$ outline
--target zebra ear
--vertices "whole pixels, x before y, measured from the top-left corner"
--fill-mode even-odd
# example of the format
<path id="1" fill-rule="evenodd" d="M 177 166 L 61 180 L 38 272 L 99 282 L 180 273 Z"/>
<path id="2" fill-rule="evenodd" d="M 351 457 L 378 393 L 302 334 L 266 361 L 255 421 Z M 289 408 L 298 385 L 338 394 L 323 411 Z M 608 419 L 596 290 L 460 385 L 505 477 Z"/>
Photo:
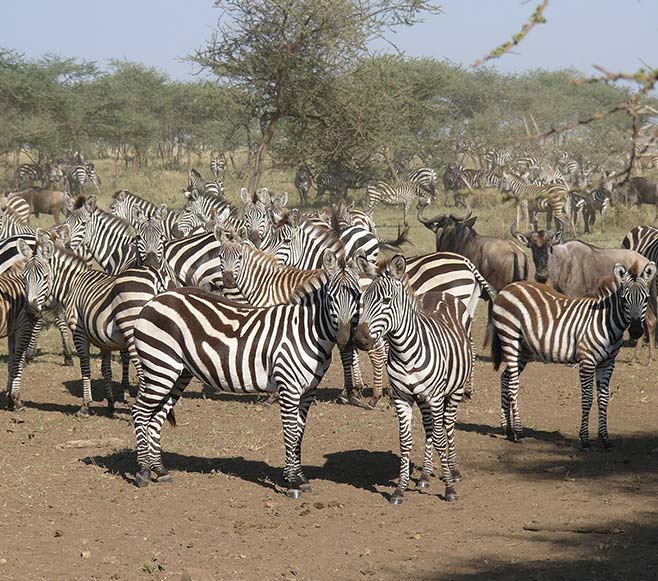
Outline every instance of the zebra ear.
<path id="1" fill-rule="evenodd" d="M 166 204 L 161 204 L 156 210 L 154 214 L 154 218 L 157 220 L 162 221 L 165 219 L 168 214 L 168 208 Z"/>
<path id="2" fill-rule="evenodd" d="M 196 191 L 192 191 L 186 190 L 184 194 L 188 200 L 193 201 L 197 200 L 198 198 L 198 194 Z"/>
<path id="3" fill-rule="evenodd" d="M 116 192 L 114 196 L 114 199 L 120 201 L 124 201 L 126 197 L 126 191 L 124 190 L 120 190 Z"/>
<path id="4" fill-rule="evenodd" d="M 31 247 L 27 243 L 24 239 L 20 238 L 17 243 L 18 249 L 22 256 L 28 259 L 32 257 L 33 251 Z"/>
<path id="5" fill-rule="evenodd" d="M 213 232 L 215 237 L 218 242 L 223 245 L 230 241 L 227 233 L 223 226 L 219 225 L 215 225 Z"/>
<path id="6" fill-rule="evenodd" d="M 63 224 L 51 228 L 51 231 L 56 235 L 57 239 L 62 246 L 67 247 L 70 243 L 71 238 L 70 231 L 70 226 L 67 224 Z"/>
<path id="7" fill-rule="evenodd" d="M 290 213 L 290 225 L 294 228 L 298 228 L 300 224 L 300 213 L 298 208 L 294 208 Z"/>
<path id="8" fill-rule="evenodd" d="M 36 238 L 38 243 L 40 244 L 44 244 L 48 241 L 51 240 L 50 234 L 45 230 L 38 228 L 35 233 Z"/>
<path id="9" fill-rule="evenodd" d="M 628 272 L 625 266 L 620 263 L 616 263 L 613 269 L 613 271 L 616 281 L 621 284 L 627 279 Z"/>
<path id="10" fill-rule="evenodd" d="M 369 278 L 373 278 L 377 275 L 375 266 L 368 261 L 364 249 L 360 249 L 354 253 L 352 261 L 358 273 L 363 275 Z"/>
<path id="11" fill-rule="evenodd" d="M 272 199 L 270 195 L 269 190 L 266 188 L 262 188 L 258 191 L 257 195 L 258 201 L 266 205 L 272 203 Z"/>
<path id="12" fill-rule="evenodd" d="M 401 280 L 405 274 L 406 268 L 406 260 L 403 256 L 398 254 L 392 258 L 389 265 L 387 270 L 394 279 Z"/>
<path id="13" fill-rule="evenodd" d="M 649 262 L 645 267 L 642 272 L 641 277 L 645 280 L 648 285 L 656 274 L 657 268 L 655 262 Z"/>
<path id="14" fill-rule="evenodd" d="M 85 205 L 89 212 L 94 212 L 96 208 L 97 200 L 97 196 L 93 195 L 86 200 Z"/>
<path id="15" fill-rule="evenodd" d="M 283 208 L 283 207 L 287 206 L 289 196 L 288 192 L 285 192 L 280 195 L 279 195 L 277 199 L 277 203 L 279 206 Z"/>
<path id="16" fill-rule="evenodd" d="M 323 255 L 323 266 L 326 271 L 331 274 L 338 270 L 338 261 L 336 255 L 333 251 L 326 249 Z"/>
<path id="17" fill-rule="evenodd" d="M 75 208 L 75 204 L 73 199 L 72 199 L 70 195 L 66 194 L 64 200 L 64 210 L 65 214 L 69 215 L 73 212 Z"/>
<path id="18" fill-rule="evenodd" d="M 39 254 L 46 260 L 50 260 L 55 252 L 55 246 L 52 240 L 49 239 L 43 243 L 40 243 L 39 248 Z"/>
<path id="19" fill-rule="evenodd" d="M 247 188 L 242 187 L 240 191 L 240 195 L 241 199 L 244 204 L 251 202 L 251 197 L 247 189 Z"/>
<path id="20" fill-rule="evenodd" d="M 136 225 L 140 225 L 144 223 L 147 219 L 146 215 L 142 209 L 137 206 L 133 206 L 132 215 L 133 221 Z"/>

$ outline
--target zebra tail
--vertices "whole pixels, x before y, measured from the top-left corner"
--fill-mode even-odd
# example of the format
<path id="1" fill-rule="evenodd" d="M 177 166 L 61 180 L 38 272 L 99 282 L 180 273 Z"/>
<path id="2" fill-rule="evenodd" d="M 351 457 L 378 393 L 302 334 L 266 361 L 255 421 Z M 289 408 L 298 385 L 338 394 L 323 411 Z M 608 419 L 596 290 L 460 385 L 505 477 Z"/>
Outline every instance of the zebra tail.
<path id="1" fill-rule="evenodd" d="M 499 370 L 500 365 L 503 360 L 503 355 L 502 344 L 499 336 L 495 329 L 492 328 L 492 354 L 493 366 L 495 371 Z"/>
<path id="2" fill-rule="evenodd" d="M 398 234 L 396 239 L 392 240 L 385 240 L 378 237 L 378 245 L 380 250 L 387 250 L 393 252 L 399 252 L 402 244 L 410 242 L 407 236 L 410 228 L 409 225 L 405 225 L 405 227 L 401 232 L 398 224 Z"/>
<path id="3" fill-rule="evenodd" d="M 483 348 L 487 349 L 486 348 L 492 340 L 493 335 L 494 337 L 493 316 L 493 300 L 489 300 L 487 306 L 488 311 L 487 314 L 487 322 L 484 340 L 483 344 Z"/>
<path id="4" fill-rule="evenodd" d="M 524 253 L 524 259 L 523 276 L 523 280 L 528 280 L 529 270 L 528 260 L 527 255 L 526 257 Z"/>
<path id="5" fill-rule="evenodd" d="M 176 427 L 176 419 L 173 407 L 169 410 L 167 417 L 166 416 L 167 421 L 171 424 L 172 427 Z"/>

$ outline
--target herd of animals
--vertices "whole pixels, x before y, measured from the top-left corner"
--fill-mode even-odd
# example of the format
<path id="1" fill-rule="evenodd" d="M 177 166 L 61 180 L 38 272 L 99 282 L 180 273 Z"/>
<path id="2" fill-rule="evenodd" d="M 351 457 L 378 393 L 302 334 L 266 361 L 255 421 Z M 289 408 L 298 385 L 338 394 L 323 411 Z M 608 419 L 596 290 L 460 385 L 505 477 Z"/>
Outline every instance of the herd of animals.
<path id="1" fill-rule="evenodd" d="M 579 216 L 587 229 L 613 203 L 658 203 L 658 185 L 644 178 L 633 178 L 617 189 L 605 172 L 598 186 L 591 187 L 591 171 L 553 169 L 550 176 L 533 175 L 539 165 L 528 157 L 499 172 L 509 162 L 492 153 L 488 170 L 467 170 L 453 163 L 443 175 L 444 192 L 468 210 L 465 219 L 446 214 L 427 219 L 425 213 L 436 194 L 436 172 L 426 167 L 366 185 L 366 210 L 336 202 L 330 210 L 310 213 L 288 208 L 288 193 L 274 195 L 264 188 L 252 193 L 243 188 L 237 207 L 225 199 L 222 175 L 227 166 L 223 157 L 211 159 L 212 181 L 190 169 L 181 208 L 175 211 L 123 189 L 116 192 L 107 211 L 99 207 L 97 197 L 84 192 L 87 184 L 100 185 L 93 164 L 80 163 L 30 174 L 44 184 L 3 196 L 0 212 L 0 330 L 8 339 L 7 409 L 22 411 L 21 382 L 26 361 L 33 357 L 46 313 L 52 313 L 62 338 L 65 365 L 73 365 L 72 350 L 79 356 L 83 389 L 81 417 L 92 413 L 90 347 L 100 348 L 109 415 L 130 390 L 129 367 L 133 363 L 139 380 L 131 411 L 137 446 L 137 486 L 173 479 L 161 460 L 160 436 L 165 419 L 175 424 L 174 406 L 192 379 L 216 389 L 244 393 L 267 393 L 280 407 L 285 449 L 284 477 L 289 497 L 296 498 L 312 490 L 301 462 L 302 441 L 311 402 L 338 346 L 346 384 L 339 401 L 360 404 L 364 385 L 357 350 L 366 350 L 373 367 L 373 395 L 366 407 L 375 406 L 382 395 L 386 368 L 400 432 L 400 474 L 389 502 L 400 505 L 409 482 L 413 404 L 420 408 L 426 438 L 420 488 L 429 487 L 436 448 L 447 502 L 458 500 L 455 484 L 462 479 L 456 456 L 455 431 L 458 403 L 473 394 L 475 349 L 471 322 L 481 298 L 488 302 L 488 330 L 495 367 L 506 364 L 501 377 L 501 427 L 512 441 L 523 439 L 523 429 L 518 407 L 519 375 L 529 361 L 568 363 L 579 366 L 582 396 L 581 447 L 590 450 L 588 422 L 596 383 L 599 437 L 605 449 L 611 446 L 607 428 L 608 385 L 626 330 L 634 340 L 647 334 L 653 359 L 657 316 L 656 265 L 658 258 L 658 228 L 637 226 L 624 238 L 621 250 L 597 248 L 578 240 L 563 240 L 565 225 L 575 234 Z M 406 241 L 407 228 L 394 241 L 378 238 L 373 211 L 379 203 L 402 205 L 405 219 L 415 202 L 418 221 L 435 234 L 437 252 L 406 258 L 398 248 Z M 469 194 L 477 188 L 495 187 L 514 200 L 518 210 L 509 240 L 477 235 Z M 314 180 L 318 191 L 345 194 L 354 182 L 338 174 L 314 177 L 302 166 L 294 181 L 304 202 Z M 112 387 L 111 352 L 120 351 L 123 377 L 117 394 Z M 46 230 L 30 226 L 31 214 L 52 213 L 56 225 Z M 517 242 L 531 251 L 536 281 L 531 281 L 528 258 Z M 547 213 L 547 229 L 537 229 L 536 215 Z M 17 171 L 22 184 L 29 172 L 23 165 Z M 51 187 L 59 175 L 66 186 L 60 190 Z M 576 189 L 567 185 L 567 173 L 578 183 Z"/>

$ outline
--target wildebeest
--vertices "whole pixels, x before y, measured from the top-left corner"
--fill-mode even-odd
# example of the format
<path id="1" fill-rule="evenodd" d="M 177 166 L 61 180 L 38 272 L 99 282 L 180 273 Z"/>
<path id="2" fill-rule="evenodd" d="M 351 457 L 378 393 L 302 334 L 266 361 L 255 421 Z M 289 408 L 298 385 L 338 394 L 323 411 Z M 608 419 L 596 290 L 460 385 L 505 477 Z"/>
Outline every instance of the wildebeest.
<path id="1" fill-rule="evenodd" d="M 573 297 L 594 296 L 601 279 L 609 275 L 617 263 L 621 264 L 628 270 L 636 262 L 641 270 L 650 260 L 633 250 L 596 247 L 579 240 L 561 241 L 561 233 L 543 230 L 522 234 L 512 230 L 512 234 L 523 244 L 531 249 L 536 272 L 535 279 L 539 282 L 548 282 L 560 293 Z M 656 312 L 656 282 L 652 286 L 650 305 L 646 321 L 649 337 L 650 349 L 649 364 L 653 361 L 655 348 Z M 641 342 L 638 342 L 635 354 L 637 360 L 641 347 Z"/>
<path id="2" fill-rule="evenodd" d="M 468 258 L 485 278 L 498 291 L 511 282 L 528 279 L 528 263 L 526 255 L 514 244 L 508 240 L 492 237 L 479 235 L 473 228 L 477 217 L 471 216 L 470 209 L 463 220 L 451 215 L 440 215 L 427 220 L 423 216 L 423 209 L 428 205 L 426 201 L 418 204 L 418 220 L 426 227 L 436 233 L 436 250 L 456 253 Z"/>
<path id="3" fill-rule="evenodd" d="M 66 194 L 61 191 L 37 188 L 28 188 L 18 192 L 14 192 L 9 195 L 9 198 L 15 197 L 23 199 L 30 206 L 30 213 L 35 215 L 38 218 L 41 213 L 52 215 L 56 224 L 60 224 L 59 215 L 63 210 L 64 202 Z"/>
<path id="4" fill-rule="evenodd" d="M 656 212 L 655 219 L 658 219 L 658 182 L 644 177 L 635 177 L 621 184 L 614 189 L 617 196 L 621 193 L 622 197 L 626 199 L 629 204 L 634 204 L 639 207 L 643 204 L 649 204 L 654 205 Z"/>

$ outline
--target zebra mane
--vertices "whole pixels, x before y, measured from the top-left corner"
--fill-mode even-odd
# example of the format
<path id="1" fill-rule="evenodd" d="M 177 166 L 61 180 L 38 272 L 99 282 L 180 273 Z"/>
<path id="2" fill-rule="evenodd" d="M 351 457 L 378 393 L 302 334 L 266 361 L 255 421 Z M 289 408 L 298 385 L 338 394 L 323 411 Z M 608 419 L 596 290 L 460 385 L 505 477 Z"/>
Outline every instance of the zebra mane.
<path id="1" fill-rule="evenodd" d="M 68 248 L 59 245 L 55 245 L 54 248 L 55 256 L 62 257 L 69 262 L 75 263 L 82 266 L 88 268 L 88 264 L 84 258 L 78 254 Z M 37 237 L 37 243 L 35 247 L 34 253 L 36 254 L 39 249 L 43 247 L 43 243 Z M 48 239 L 51 240 L 51 236 L 48 236 Z"/>
<path id="2" fill-rule="evenodd" d="M 86 194 L 78 194 L 75 199 L 74 202 L 74 209 L 79 209 L 86 205 L 87 198 L 88 198 Z"/>
<path id="3" fill-rule="evenodd" d="M 621 286 L 613 275 L 608 275 L 608 276 L 601 278 L 594 295 L 599 299 L 608 297 L 617 292 L 621 287 Z M 635 280 L 640 276 L 641 272 L 640 264 L 636 260 L 628 270 L 628 276 Z"/>
<path id="4" fill-rule="evenodd" d="M 316 238 L 320 244 L 322 244 L 328 248 L 330 248 L 336 245 L 340 245 L 341 250 L 343 248 L 343 244 L 338 234 L 329 226 L 313 222 L 307 219 L 303 219 L 300 223 L 300 226 L 304 227 L 305 225 L 308 234 L 314 238 Z"/>

